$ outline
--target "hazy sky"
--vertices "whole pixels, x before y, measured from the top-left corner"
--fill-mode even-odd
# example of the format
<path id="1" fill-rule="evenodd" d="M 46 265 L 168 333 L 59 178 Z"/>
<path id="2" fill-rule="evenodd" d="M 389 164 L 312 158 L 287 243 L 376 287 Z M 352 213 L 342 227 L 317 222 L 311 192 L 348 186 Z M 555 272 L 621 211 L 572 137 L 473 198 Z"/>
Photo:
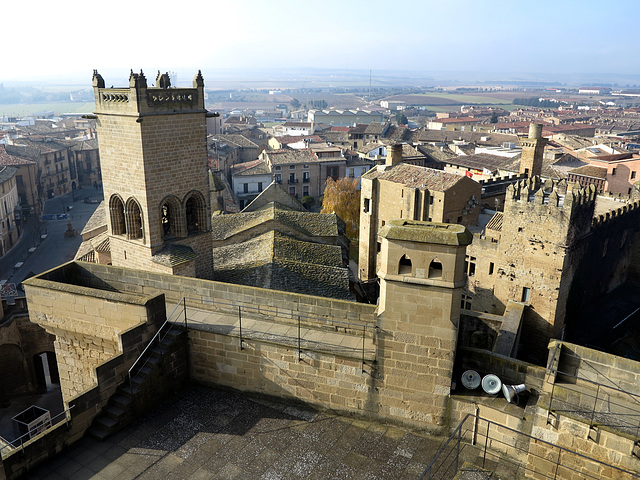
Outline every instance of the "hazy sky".
<path id="1" fill-rule="evenodd" d="M 640 5 L 637 0 L 583 1 L 554 0 L 509 1 L 461 0 L 456 1 L 324 0 L 318 1 L 220 0 L 169 2 L 132 0 L 128 2 L 89 2 L 85 0 L 31 1 L 6 0 L 1 11 L 2 20 L 3 54 L 0 66 L 0 81 L 69 78 L 90 79 L 92 70 L 121 72 L 124 79 L 131 68 L 154 78 L 157 70 L 178 72 L 183 79 L 191 78 L 199 68 L 208 71 L 243 68 L 268 69 L 317 67 L 322 68 L 379 70 L 511 72 L 560 74 L 593 73 L 640 74 L 638 24 L 640 20 Z M 104 74 L 106 83 L 114 83 Z"/>

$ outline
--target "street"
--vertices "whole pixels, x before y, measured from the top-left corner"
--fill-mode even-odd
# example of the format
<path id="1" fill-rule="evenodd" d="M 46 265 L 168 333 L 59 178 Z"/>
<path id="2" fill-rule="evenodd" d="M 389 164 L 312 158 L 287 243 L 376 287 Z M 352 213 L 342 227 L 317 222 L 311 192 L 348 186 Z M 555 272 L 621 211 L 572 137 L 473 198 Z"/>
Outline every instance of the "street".
<path id="1" fill-rule="evenodd" d="M 73 259 L 78 248 L 82 241 L 81 232 L 88 220 L 95 211 L 102 197 L 102 191 L 86 187 L 46 201 L 43 214 L 44 218 L 54 218 L 67 213 L 68 219 L 58 219 L 40 220 L 34 215 L 29 217 L 23 227 L 22 235 L 19 241 L 6 255 L 0 259 L 0 280 L 6 280 L 6 284 L 15 284 L 17 288 L 21 282 L 34 274 L 38 274 Z M 68 228 L 69 221 L 76 232 L 76 236 L 65 237 L 64 233 Z M 24 296 L 23 292 L 17 291 L 18 296 Z M 85 203 L 85 199 L 89 199 L 91 203 Z M 3 292 L 3 299 L 7 296 Z M 5 287 L 5 291 L 11 290 Z"/>

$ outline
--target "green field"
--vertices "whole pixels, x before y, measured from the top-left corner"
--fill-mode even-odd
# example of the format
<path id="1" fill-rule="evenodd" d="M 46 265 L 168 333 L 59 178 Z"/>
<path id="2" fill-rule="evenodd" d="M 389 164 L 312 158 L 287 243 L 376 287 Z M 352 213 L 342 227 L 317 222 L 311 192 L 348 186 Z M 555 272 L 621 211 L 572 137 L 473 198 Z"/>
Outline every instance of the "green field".
<path id="1" fill-rule="evenodd" d="M 68 113 L 92 113 L 95 109 L 94 102 L 57 102 L 59 103 L 11 104 L 4 105 L 0 104 L 0 115 L 11 116 L 26 116 L 31 115 L 37 112 L 49 111 L 53 111 L 55 115 L 60 115 Z"/>

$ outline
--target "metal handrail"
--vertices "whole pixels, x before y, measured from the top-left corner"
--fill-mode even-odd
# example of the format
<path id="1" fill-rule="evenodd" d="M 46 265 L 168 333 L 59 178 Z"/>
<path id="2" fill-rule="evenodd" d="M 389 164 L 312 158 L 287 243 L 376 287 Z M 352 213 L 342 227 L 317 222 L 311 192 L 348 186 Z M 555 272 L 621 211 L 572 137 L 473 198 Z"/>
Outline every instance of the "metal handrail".
<path id="1" fill-rule="evenodd" d="M 516 470 L 535 471 L 537 476 L 550 479 L 557 479 L 559 467 L 575 472 L 583 478 L 601 478 L 582 471 L 578 471 L 570 466 L 575 462 L 566 462 L 567 455 L 576 457 L 631 476 L 640 479 L 640 474 L 606 463 L 541 439 L 472 414 L 467 414 L 455 430 L 436 454 L 419 479 L 452 478 L 457 474 L 460 464 L 460 456 L 464 447 L 472 448 L 482 454 L 482 469 L 487 466 L 486 460 L 488 455 L 498 458 L 501 464 L 512 464 Z M 513 455 L 500 454 L 498 449 L 489 449 L 488 444 L 495 445 L 505 445 L 508 449 L 513 449 L 534 457 L 540 461 L 555 463 L 555 470 L 552 476 L 533 470 L 519 462 L 510 459 Z M 533 453 L 527 448 L 518 447 L 516 440 L 512 445 L 502 440 L 503 436 L 490 437 L 489 433 L 492 425 L 510 433 L 509 438 L 525 438 L 529 439 L 528 446 L 534 441 L 538 444 L 544 444 L 553 449 L 558 449 L 558 454 L 555 460 Z M 474 422 L 487 422 L 486 434 L 478 433 L 479 429 L 476 429 L 476 434 L 485 437 L 484 447 L 477 447 L 475 442 L 467 443 L 461 447 L 467 434 L 473 431 L 469 428 L 465 428 L 465 423 L 472 418 Z"/>
<path id="2" fill-rule="evenodd" d="M 217 305 L 228 307 L 229 314 L 233 314 L 237 308 L 239 322 L 240 344 L 241 351 L 244 347 L 245 334 L 242 325 L 243 317 L 242 312 L 247 310 L 252 311 L 260 316 L 268 315 L 274 317 L 279 317 L 288 318 L 294 321 L 298 328 L 298 358 L 301 362 L 302 353 L 301 334 L 302 320 L 305 319 L 327 324 L 337 327 L 341 326 L 346 329 L 352 329 L 362 332 L 362 343 L 361 354 L 362 372 L 367 373 L 364 369 L 365 362 L 366 342 L 366 333 L 370 328 L 373 336 L 379 327 L 362 322 L 343 321 L 337 319 L 300 314 L 299 312 L 281 312 L 276 309 L 272 309 L 261 307 L 256 307 L 220 301 L 189 297 L 183 297 L 183 300 L 188 299 L 206 305 Z"/>
<path id="3" fill-rule="evenodd" d="M 550 373 L 559 374 L 596 385 L 611 389 L 622 394 L 631 397 L 629 398 L 639 404 L 640 404 L 640 395 L 634 394 L 622 389 L 612 380 L 600 372 L 588 361 L 577 355 L 570 353 L 566 353 L 564 354 L 578 359 L 586 365 L 594 370 L 597 374 L 605 379 L 613 385 L 613 387 L 605 384 L 567 372 L 552 367 L 552 365 L 558 352 L 562 355 L 560 345 L 556 345 L 556 348 L 547 368 Z M 560 360 L 558 356 L 558 365 Z"/>
<path id="4" fill-rule="evenodd" d="M 11 441 L 6 441 L 6 445 L 0 447 L 0 458 L 2 458 L 3 452 L 4 450 L 9 448 L 16 449 L 24 449 L 25 443 L 28 443 L 28 440 L 32 440 L 31 439 L 32 432 L 30 431 Z M 55 416 L 49 420 L 47 428 L 37 434 L 43 433 L 65 423 L 68 425 L 70 418 L 66 415 L 76 406 L 72 404 L 72 406 Z M 54 420 L 63 415 L 65 416 L 65 420 L 59 422 L 54 425 Z M 25 439 L 27 436 L 30 438 L 25 441 Z M 18 441 L 20 444 L 16 446 L 16 444 Z"/>
<path id="5" fill-rule="evenodd" d="M 189 297 L 183 297 L 183 299 L 193 300 L 202 304 L 215 305 L 221 305 L 229 307 L 233 307 L 233 311 L 237 308 L 244 310 L 251 310 L 256 311 L 259 315 L 270 314 L 275 317 L 289 318 L 296 321 L 298 317 L 302 319 L 317 320 L 321 322 L 347 326 L 347 328 L 352 327 L 358 330 L 362 328 L 369 329 L 375 331 L 376 327 L 375 325 L 370 325 L 364 322 L 356 322 L 344 321 L 332 318 L 304 315 L 297 313 L 280 312 L 277 310 L 261 307 L 256 307 L 232 303 L 222 302 L 215 300 L 208 300 Z"/>
<path id="6" fill-rule="evenodd" d="M 186 326 L 186 302 L 184 296 L 178 303 L 162 325 L 154 335 L 140 354 L 129 369 L 128 372 L 129 385 L 131 385 L 132 379 L 132 372 L 138 363 L 144 356 L 147 351 L 154 343 L 157 338 L 160 343 L 164 337 L 160 338 L 160 335 L 167 324 L 171 324 L 170 325 L 166 332 L 167 334 L 170 330 L 173 323 L 172 319 L 174 315 L 182 303 L 185 314 L 185 328 Z M 140 368 L 144 367 L 145 363 Z"/>
<path id="7" fill-rule="evenodd" d="M 577 355 L 565 352 L 566 355 L 576 358 L 591 368 L 599 375 L 615 386 L 608 385 L 561 370 L 553 366 L 556 360 L 559 362 L 561 353 L 560 345 L 557 345 L 547 367 L 547 371 L 555 377 L 559 374 L 569 378 L 582 381 L 595 387 L 596 391 L 595 395 L 572 387 L 570 383 L 559 384 L 563 389 L 580 392 L 581 397 L 593 399 L 593 408 L 588 408 L 561 400 L 567 406 L 578 408 L 574 410 L 553 408 L 553 401 L 556 394 L 556 379 L 553 380 L 550 397 L 548 411 L 582 414 L 591 428 L 597 425 L 620 429 L 635 429 L 635 440 L 640 439 L 640 406 L 636 409 L 611 400 L 613 392 L 615 398 L 627 397 L 636 404 L 640 405 L 640 396 L 622 389 L 606 376 L 600 372 L 587 361 Z M 621 410 L 626 410 L 632 413 L 597 411 L 598 400 L 604 400 L 601 390 L 608 396 L 607 405 L 617 407 Z M 605 423 L 601 421 L 596 421 L 596 416 L 603 417 L 614 417 L 620 419 L 620 423 Z M 632 419 L 637 416 L 635 423 L 624 421 L 628 419 Z"/>

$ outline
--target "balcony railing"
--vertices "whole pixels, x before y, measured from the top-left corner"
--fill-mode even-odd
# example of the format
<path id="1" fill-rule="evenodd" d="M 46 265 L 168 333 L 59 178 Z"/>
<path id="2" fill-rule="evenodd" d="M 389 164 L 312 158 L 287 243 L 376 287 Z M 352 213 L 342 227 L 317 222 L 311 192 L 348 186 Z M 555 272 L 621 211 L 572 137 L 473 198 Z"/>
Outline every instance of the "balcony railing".
<path id="1" fill-rule="evenodd" d="M 291 179 L 291 178 L 288 180 L 288 184 L 296 184 L 298 183 L 298 179 Z"/>

